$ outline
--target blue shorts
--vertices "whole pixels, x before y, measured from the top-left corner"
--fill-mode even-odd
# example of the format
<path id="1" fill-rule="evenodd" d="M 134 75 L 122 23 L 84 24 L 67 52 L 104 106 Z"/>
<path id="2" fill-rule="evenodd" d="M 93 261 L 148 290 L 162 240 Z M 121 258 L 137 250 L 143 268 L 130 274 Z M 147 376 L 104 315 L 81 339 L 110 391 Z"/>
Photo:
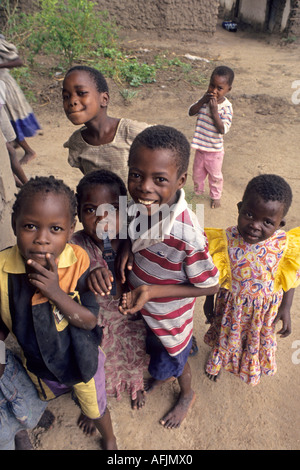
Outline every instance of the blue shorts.
<path id="1" fill-rule="evenodd" d="M 165 380 L 171 377 L 180 377 L 182 373 L 189 356 L 190 351 L 192 347 L 192 337 L 185 349 L 179 354 L 171 357 L 161 342 L 147 325 L 146 351 L 150 356 L 150 360 L 148 370 L 152 377 L 158 380 Z"/>

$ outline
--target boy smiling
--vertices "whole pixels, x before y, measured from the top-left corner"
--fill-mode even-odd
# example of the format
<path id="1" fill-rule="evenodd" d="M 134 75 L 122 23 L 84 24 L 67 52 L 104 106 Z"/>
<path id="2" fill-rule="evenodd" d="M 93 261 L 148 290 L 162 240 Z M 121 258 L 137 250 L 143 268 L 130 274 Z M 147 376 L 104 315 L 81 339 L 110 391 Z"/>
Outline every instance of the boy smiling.
<path id="1" fill-rule="evenodd" d="M 137 208 L 140 225 L 145 233 L 134 234 L 130 227 L 135 225 L 135 219 L 130 223 L 129 232 L 132 239 L 132 250 L 134 254 L 134 262 L 128 279 L 131 291 L 124 294 L 120 311 L 125 314 L 132 314 L 140 311 L 147 325 L 147 351 L 150 355 L 149 371 L 153 379 L 148 387 L 148 392 L 155 386 L 173 377 L 179 378 L 180 395 L 176 405 L 159 421 L 167 428 L 178 428 L 195 399 L 195 394 L 191 386 L 191 370 L 187 360 L 192 344 L 193 314 L 196 297 L 218 291 L 218 272 L 213 263 L 207 249 L 206 239 L 193 213 L 187 208 L 183 188 L 186 182 L 190 151 L 190 147 L 184 135 L 172 127 L 162 126 L 153 126 L 146 129 L 136 137 L 130 149 L 129 160 L 128 190 Z M 168 208 L 168 218 L 167 222 L 161 216 L 154 218 L 158 229 L 153 232 L 153 214 L 161 212 Z"/>

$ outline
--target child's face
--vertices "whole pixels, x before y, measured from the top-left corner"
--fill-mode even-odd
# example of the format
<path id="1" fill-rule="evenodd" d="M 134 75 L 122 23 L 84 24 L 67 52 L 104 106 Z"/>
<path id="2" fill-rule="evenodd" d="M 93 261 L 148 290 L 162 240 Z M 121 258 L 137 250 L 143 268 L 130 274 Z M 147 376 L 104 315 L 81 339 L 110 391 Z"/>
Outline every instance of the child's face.
<path id="1" fill-rule="evenodd" d="M 212 75 L 209 85 L 208 89 L 208 93 L 211 93 L 213 96 L 217 101 L 217 103 L 221 103 L 224 99 L 227 93 L 231 90 L 231 86 L 229 86 L 228 82 L 228 78 L 225 76 L 216 75 Z"/>
<path id="2" fill-rule="evenodd" d="M 65 113 L 69 120 L 75 125 L 81 125 L 92 121 L 98 117 L 101 109 L 106 108 L 108 104 L 109 98 L 107 91 L 100 94 L 93 79 L 88 72 L 77 70 L 72 72 L 64 79 L 62 96 L 63 98 L 63 105 Z"/>
<path id="3" fill-rule="evenodd" d="M 86 233 L 97 243 L 99 243 L 99 239 L 102 239 L 102 233 L 107 232 L 110 239 L 116 238 L 119 232 L 120 223 L 119 202 L 119 194 L 112 188 L 106 185 L 102 185 L 94 185 L 84 192 L 81 202 L 80 211 L 80 220 Z M 96 213 L 99 206 L 98 216 Z"/>
<path id="4" fill-rule="evenodd" d="M 284 204 L 278 201 L 269 201 L 265 202 L 258 194 L 251 194 L 245 201 L 238 204 L 239 211 L 238 222 L 238 229 L 240 234 L 247 243 L 251 244 L 255 244 L 270 238 L 274 233 L 277 230 L 285 225 L 283 214 L 284 214 Z"/>
<path id="5" fill-rule="evenodd" d="M 39 193 L 31 197 L 24 200 L 19 215 L 13 219 L 13 227 L 17 240 L 17 244 L 21 254 L 26 261 L 30 259 L 35 261 L 44 267 L 48 267 L 48 262 L 45 257 L 47 253 L 51 254 L 56 260 L 64 249 L 66 244 L 70 239 L 73 233 L 75 227 L 75 223 L 71 218 L 69 201 L 66 195 L 53 193 Z"/>
<path id="6" fill-rule="evenodd" d="M 175 159 L 172 151 L 168 149 L 150 149 L 140 146 L 137 150 L 135 155 L 130 162 L 128 178 L 128 190 L 135 203 L 142 204 L 146 207 L 149 215 L 153 214 L 154 205 L 160 206 L 163 204 L 171 205 L 176 202 L 176 197 L 177 190 L 182 188 L 186 182 L 187 172 L 178 177 L 178 169 L 175 163 Z"/>

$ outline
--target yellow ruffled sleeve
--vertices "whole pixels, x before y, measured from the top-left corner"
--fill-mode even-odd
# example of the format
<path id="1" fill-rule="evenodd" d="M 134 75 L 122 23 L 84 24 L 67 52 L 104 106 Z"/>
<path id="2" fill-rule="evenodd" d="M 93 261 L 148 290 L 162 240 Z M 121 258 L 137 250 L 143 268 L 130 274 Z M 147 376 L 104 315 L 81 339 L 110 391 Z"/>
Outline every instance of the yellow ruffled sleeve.
<path id="1" fill-rule="evenodd" d="M 277 272 L 275 278 L 274 288 L 275 292 L 282 288 L 285 292 L 292 288 L 296 288 L 300 283 L 300 226 L 287 232 L 287 241 L 284 252 L 283 256 L 279 264 Z"/>
<path id="2" fill-rule="evenodd" d="M 231 288 L 231 275 L 230 262 L 228 252 L 227 239 L 225 230 L 221 229 L 209 228 L 205 228 L 204 230 L 208 240 L 209 252 L 212 257 L 213 261 L 215 265 L 218 269 L 220 274 L 219 281 L 220 287 L 230 290 Z"/>

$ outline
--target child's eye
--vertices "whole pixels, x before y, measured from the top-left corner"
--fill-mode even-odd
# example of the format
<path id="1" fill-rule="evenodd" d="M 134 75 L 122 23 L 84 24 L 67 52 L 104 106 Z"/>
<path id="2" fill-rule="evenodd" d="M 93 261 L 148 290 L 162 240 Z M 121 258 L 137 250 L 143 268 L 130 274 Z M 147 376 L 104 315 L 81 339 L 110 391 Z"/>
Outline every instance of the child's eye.
<path id="1" fill-rule="evenodd" d="M 92 207 L 88 207 L 84 209 L 84 212 L 88 214 L 94 214 L 96 210 L 96 209 Z"/>
<path id="2" fill-rule="evenodd" d="M 166 178 L 162 177 L 157 177 L 156 180 L 160 183 L 166 182 L 168 180 Z"/>
<path id="3" fill-rule="evenodd" d="M 140 174 L 136 172 L 131 172 L 129 173 L 129 177 L 130 177 L 134 179 L 136 179 L 140 177 Z"/>
<path id="4" fill-rule="evenodd" d="M 63 230 L 61 227 L 57 226 L 53 226 L 52 229 L 52 231 L 56 233 L 59 232 Z"/>
<path id="5" fill-rule="evenodd" d="M 265 224 L 268 225 L 273 225 L 273 222 L 270 220 L 265 220 Z"/>
<path id="6" fill-rule="evenodd" d="M 25 228 L 28 230 L 32 230 L 36 229 L 36 226 L 33 224 L 25 224 L 24 227 Z"/>

